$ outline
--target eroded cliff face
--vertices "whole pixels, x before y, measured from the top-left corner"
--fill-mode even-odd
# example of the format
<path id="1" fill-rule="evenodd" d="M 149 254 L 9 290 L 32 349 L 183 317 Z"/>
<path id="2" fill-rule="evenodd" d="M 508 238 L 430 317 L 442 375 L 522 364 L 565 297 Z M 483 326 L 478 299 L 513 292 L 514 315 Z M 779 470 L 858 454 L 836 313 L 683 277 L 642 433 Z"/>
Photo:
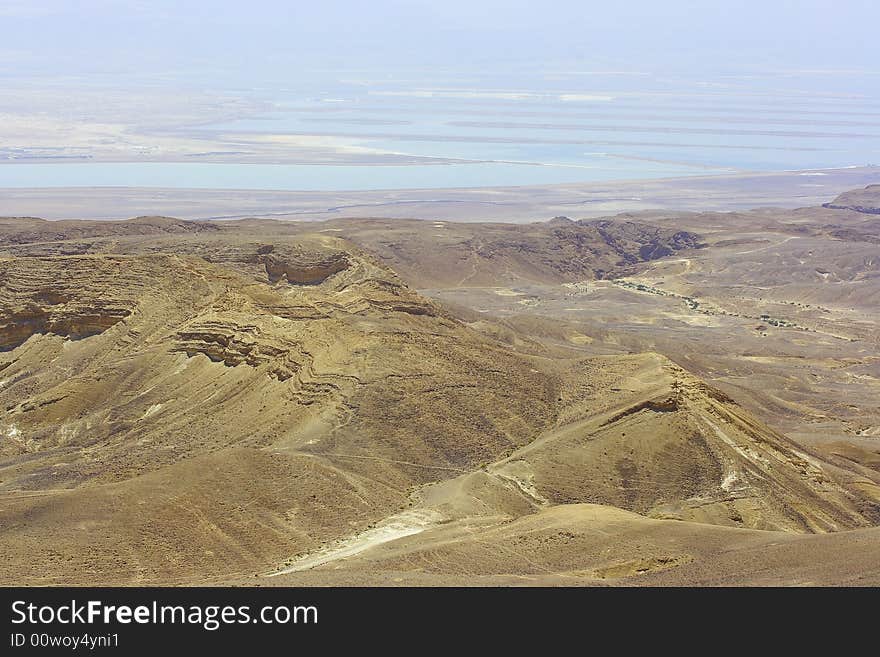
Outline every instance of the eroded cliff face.
<path id="1" fill-rule="evenodd" d="M 3 581 L 28 581 L 40 571 L 68 582 L 102 573 L 101 581 L 181 581 L 233 569 L 268 569 L 287 556 L 362 527 L 407 504 L 410 487 L 481 463 L 534 438 L 555 415 L 553 381 L 501 346 L 491 343 L 403 285 L 393 273 L 338 240 L 323 238 L 273 249 L 285 273 L 273 282 L 262 270 L 257 248 L 223 245 L 216 263 L 186 253 L 20 257 L 1 260 L 0 455 L 4 467 L 0 490 L 12 500 L 0 513 L 15 572 L 4 572 Z M 38 546 L 49 543 L 60 561 L 32 560 Z M 54 497 L 50 507 L 39 502 L 46 491 Z M 95 528 L 87 537 L 70 525 Z"/>
<path id="2" fill-rule="evenodd" d="M 258 248 L 256 260 L 264 266 L 268 280 L 272 283 L 276 283 L 282 280 L 292 284 L 307 285 L 316 285 L 321 283 L 331 276 L 344 270 L 351 266 L 351 262 L 346 254 L 339 252 L 319 253 L 293 249 L 281 250 L 272 245 L 264 245 Z"/>
<path id="3" fill-rule="evenodd" d="M 126 263 L 118 259 L 91 258 L 86 260 L 69 262 L 49 259 L 21 260 L 0 260 L 0 351 L 7 351 L 21 345 L 33 335 L 50 333 L 67 337 L 75 340 L 99 334 L 130 315 L 136 305 L 135 294 L 131 288 L 140 289 L 143 284 L 136 280 L 143 271 L 126 271 Z M 88 272 L 88 285 L 83 284 L 83 272 Z M 114 286 L 120 288 L 119 294 L 109 293 Z"/>

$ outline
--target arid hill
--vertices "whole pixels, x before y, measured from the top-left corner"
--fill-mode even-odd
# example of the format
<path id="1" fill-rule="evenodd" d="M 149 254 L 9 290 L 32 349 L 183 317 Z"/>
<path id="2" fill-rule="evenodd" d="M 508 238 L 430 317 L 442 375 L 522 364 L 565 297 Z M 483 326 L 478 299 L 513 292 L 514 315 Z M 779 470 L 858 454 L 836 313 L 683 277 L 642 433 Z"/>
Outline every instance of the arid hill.
<path id="1" fill-rule="evenodd" d="M 641 263 L 700 246 L 699 236 L 691 232 L 671 230 L 633 221 L 575 221 L 559 216 L 551 221 L 528 224 L 477 224 L 396 220 L 347 221 L 327 222 L 324 231 L 341 234 L 374 254 L 413 285 L 421 287 L 472 286 L 488 285 L 502 278 L 508 283 L 556 283 L 613 276 L 635 271 Z"/>
<path id="2" fill-rule="evenodd" d="M 119 222 L 93 221 L 59 221 L 49 222 L 36 218 L 0 218 L 0 235 L 5 244 L 21 244 L 35 242 L 52 242 L 69 240 L 121 236 L 176 234 L 220 230 L 219 226 L 205 222 L 195 222 L 165 217 L 149 217 L 145 216 Z"/>
<path id="3" fill-rule="evenodd" d="M 858 441 L 818 442 L 799 438 L 815 393 L 756 368 L 754 384 L 724 377 L 709 344 L 729 358 L 727 368 L 797 358 L 798 347 L 816 352 L 803 375 L 831 372 L 846 358 L 848 417 L 867 416 L 876 352 L 871 315 L 841 339 L 819 284 L 837 275 L 837 294 L 872 285 L 862 260 L 826 248 L 821 266 L 805 255 L 814 244 L 853 245 L 823 227 L 852 227 L 850 211 L 817 209 L 762 220 L 776 232 L 753 231 L 763 214 L 743 214 L 738 235 L 718 217 L 688 215 L 578 222 L 563 218 L 521 226 L 357 219 L 298 224 L 266 221 L 200 222 L 154 217 L 122 222 L 45 222 L 34 219 L 0 219 L 0 535 L 4 544 L 2 584 L 398 584 L 879 583 L 876 525 L 880 524 L 880 474 L 870 448 L 871 419 Z M 763 264 L 783 257 L 795 267 L 792 285 L 816 298 L 795 317 Z M 772 299 L 755 308 L 716 294 L 715 270 L 730 284 L 754 286 Z M 802 275 L 812 267 L 829 271 L 810 284 Z M 731 321 L 722 342 L 712 325 Z M 778 250 L 803 240 L 804 253 Z M 763 558 L 778 565 L 771 573 L 757 567 Z"/>
<path id="4" fill-rule="evenodd" d="M 863 189 L 847 191 L 837 196 L 832 202 L 824 204 L 823 207 L 831 209 L 848 209 L 867 214 L 880 214 L 880 185 L 869 185 Z"/>
<path id="5" fill-rule="evenodd" d="M 407 220 L 356 219 L 315 224 L 254 220 L 227 222 L 197 222 L 158 217 L 141 217 L 123 222 L 91 221 L 66 221 L 48 222 L 37 219 L 0 219 L 0 245 L 19 247 L 11 252 L 24 255 L 99 252 L 133 248 L 149 237 L 183 239 L 197 234 L 202 241 L 184 240 L 192 251 L 209 258 L 218 258 L 217 250 L 210 247 L 212 237 L 221 239 L 225 236 L 286 237 L 316 233 L 330 237 L 340 235 L 366 249 L 415 286 L 480 285 L 504 275 L 518 281 L 557 282 L 606 277 L 634 271 L 639 264 L 700 246 L 699 236 L 691 232 L 671 230 L 629 220 L 573 221 L 564 217 L 531 224 L 472 224 Z M 113 238 L 124 240 L 117 245 Z"/>
<path id="6" fill-rule="evenodd" d="M 408 503 L 407 490 L 442 474 L 463 471 L 533 439 L 555 414 L 554 382 L 524 361 L 449 318 L 427 300 L 406 289 L 391 273 L 362 256 L 342 249 L 334 238 L 321 238 L 300 246 L 309 263 L 265 261 L 262 282 L 196 257 L 173 254 L 57 256 L 1 260 L 0 391 L 3 470 L 3 532 L 9 546 L 3 581 L 166 581 L 270 567 L 289 554 L 359 529 Z"/>

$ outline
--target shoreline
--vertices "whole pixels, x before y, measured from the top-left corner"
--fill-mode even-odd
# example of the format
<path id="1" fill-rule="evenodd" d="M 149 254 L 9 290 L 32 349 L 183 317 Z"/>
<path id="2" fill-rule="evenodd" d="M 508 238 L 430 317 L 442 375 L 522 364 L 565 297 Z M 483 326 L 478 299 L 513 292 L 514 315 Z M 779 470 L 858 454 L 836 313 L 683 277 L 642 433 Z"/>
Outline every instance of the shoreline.
<path id="1" fill-rule="evenodd" d="M 419 218 L 455 221 L 503 221 L 520 223 L 548 219 L 561 214 L 575 218 L 593 218 L 627 212 L 652 211 L 732 211 L 764 207 L 796 208 L 828 202 L 841 192 L 880 182 L 880 166 L 853 166 L 845 167 L 766 172 L 689 175 L 671 177 L 511 186 L 319 191 L 146 187 L 32 187 L 0 188 L 0 216 L 33 216 L 51 220 L 74 219 L 116 220 L 137 216 L 158 214 L 186 219 L 235 219 L 255 217 L 305 221 L 347 217 Z"/>

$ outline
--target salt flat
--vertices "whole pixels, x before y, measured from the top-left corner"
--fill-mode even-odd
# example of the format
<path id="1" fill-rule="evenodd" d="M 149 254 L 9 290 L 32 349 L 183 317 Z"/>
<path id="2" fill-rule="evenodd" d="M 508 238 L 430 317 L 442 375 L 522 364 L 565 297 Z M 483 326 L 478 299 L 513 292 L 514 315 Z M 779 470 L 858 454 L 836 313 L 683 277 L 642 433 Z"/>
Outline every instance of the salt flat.
<path id="1" fill-rule="evenodd" d="M 681 177 L 665 179 L 470 189 L 425 189 L 346 192 L 312 192 L 233 189 L 131 188 L 120 187 L 8 188 L 0 190 L 0 216 L 38 216 L 48 219 L 121 219 L 148 214 L 159 214 L 190 219 L 229 219 L 257 217 L 307 221 L 346 217 L 424 218 L 429 220 L 532 222 L 560 215 L 584 218 L 647 210 L 672 211 L 731 211 L 762 207 L 792 208 L 823 204 L 846 190 L 880 182 L 880 167 L 854 167 L 842 169 Z M 805 180 L 822 180 L 805 187 Z"/>

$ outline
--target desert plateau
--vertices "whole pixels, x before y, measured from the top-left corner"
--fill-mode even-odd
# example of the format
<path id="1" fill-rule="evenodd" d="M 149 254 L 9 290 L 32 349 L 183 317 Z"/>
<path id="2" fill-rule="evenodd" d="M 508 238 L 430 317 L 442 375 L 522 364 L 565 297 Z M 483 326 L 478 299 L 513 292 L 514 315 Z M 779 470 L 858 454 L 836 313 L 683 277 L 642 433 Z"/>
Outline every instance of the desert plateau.
<path id="1" fill-rule="evenodd" d="M 811 207 L 723 211 L 635 211 L 598 218 L 556 217 L 517 223 L 369 217 L 294 222 L 259 218 L 221 221 L 145 216 L 123 221 L 50 221 L 26 217 L 0 218 L 0 583 L 32 585 L 768 585 L 878 585 L 880 569 L 880 185 L 868 185 Z"/>

